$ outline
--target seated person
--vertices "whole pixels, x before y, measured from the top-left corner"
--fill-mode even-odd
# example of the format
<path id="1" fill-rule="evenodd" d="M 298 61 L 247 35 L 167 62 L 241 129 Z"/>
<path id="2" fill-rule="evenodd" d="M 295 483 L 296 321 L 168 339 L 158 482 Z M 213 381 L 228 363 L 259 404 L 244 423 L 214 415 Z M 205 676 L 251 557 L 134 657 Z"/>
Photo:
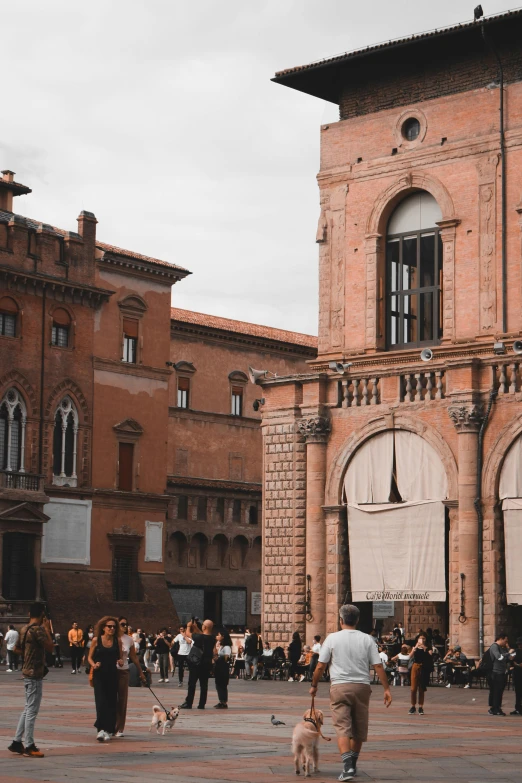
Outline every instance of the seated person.
<path id="1" fill-rule="evenodd" d="M 305 680 L 307 672 L 309 668 L 312 656 L 312 651 L 310 646 L 306 645 L 303 649 L 301 656 L 297 663 L 296 668 L 296 672 L 299 678 L 300 683 Z"/>
<path id="2" fill-rule="evenodd" d="M 467 661 L 467 657 L 463 654 L 459 645 L 457 645 L 446 655 L 444 660 L 447 662 L 446 676 L 448 680 L 446 687 L 450 688 L 452 684 L 458 685 L 464 683 L 466 688 L 469 688 L 469 670 Z"/>
<path id="3" fill-rule="evenodd" d="M 239 672 L 244 671 L 245 667 L 244 648 L 242 645 L 239 645 L 237 654 L 235 658 L 233 670 L 232 677 L 237 678 L 239 677 Z"/>
<path id="4" fill-rule="evenodd" d="M 270 643 L 265 643 L 260 661 L 263 665 L 263 679 L 269 679 L 269 674 L 272 669 L 276 667 L 277 661 L 274 657 L 274 651 L 271 647 Z"/>

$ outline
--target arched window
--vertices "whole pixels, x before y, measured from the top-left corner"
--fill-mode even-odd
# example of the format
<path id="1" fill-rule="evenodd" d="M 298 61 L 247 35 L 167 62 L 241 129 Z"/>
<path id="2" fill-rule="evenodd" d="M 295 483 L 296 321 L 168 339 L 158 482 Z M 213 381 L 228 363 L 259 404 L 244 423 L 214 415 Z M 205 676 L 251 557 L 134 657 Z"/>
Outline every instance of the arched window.
<path id="1" fill-rule="evenodd" d="M 2 297 L 0 300 L 0 335 L 10 337 L 14 337 L 18 336 L 18 308 L 15 301 L 10 297 Z"/>
<path id="2" fill-rule="evenodd" d="M 442 218 L 441 210 L 432 195 L 424 191 L 419 191 L 405 198 L 393 212 L 388 223 L 386 249 L 386 267 L 387 347 L 399 349 L 437 344 L 442 336 L 441 300 L 442 262 L 442 242 L 437 224 Z"/>
<path id="3" fill-rule="evenodd" d="M 70 397 L 66 396 L 60 403 L 56 411 L 55 416 L 53 443 L 53 483 L 59 485 L 71 485 L 76 486 L 77 476 L 76 472 L 77 450 L 78 416 L 77 411 Z"/>
<path id="4" fill-rule="evenodd" d="M 10 388 L 0 402 L 0 470 L 24 472 L 25 452 L 25 432 L 27 415 L 24 400 L 16 388 Z"/>
<path id="5" fill-rule="evenodd" d="M 68 312 L 62 308 L 57 308 L 53 313 L 52 337 L 51 341 L 52 345 L 64 348 L 70 347 L 71 337 L 71 320 Z"/>

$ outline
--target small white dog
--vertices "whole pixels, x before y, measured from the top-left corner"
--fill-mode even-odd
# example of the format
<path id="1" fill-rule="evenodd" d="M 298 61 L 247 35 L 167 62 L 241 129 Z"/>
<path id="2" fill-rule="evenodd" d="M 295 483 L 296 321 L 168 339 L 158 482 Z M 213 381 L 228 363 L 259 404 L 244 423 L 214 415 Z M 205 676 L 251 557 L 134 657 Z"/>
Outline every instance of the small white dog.
<path id="1" fill-rule="evenodd" d="M 171 708 L 168 719 L 166 712 L 162 708 L 154 704 L 151 725 L 149 732 L 155 727 L 157 734 L 165 735 L 165 731 L 172 728 L 179 714 L 179 707 Z M 161 727 L 163 731 L 160 731 Z"/>

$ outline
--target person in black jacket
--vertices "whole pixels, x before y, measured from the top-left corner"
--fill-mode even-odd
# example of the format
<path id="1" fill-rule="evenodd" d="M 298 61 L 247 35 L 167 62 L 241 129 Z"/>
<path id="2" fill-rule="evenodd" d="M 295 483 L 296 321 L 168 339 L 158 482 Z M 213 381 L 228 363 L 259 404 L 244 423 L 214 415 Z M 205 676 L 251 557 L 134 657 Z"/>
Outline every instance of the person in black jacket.
<path id="1" fill-rule="evenodd" d="M 257 670 L 258 660 L 263 651 L 263 644 L 258 630 L 254 630 L 248 637 L 245 643 L 245 659 L 246 679 L 257 680 Z"/>
<path id="2" fill-rule="evenodd" d="M 213 622 L 210 620 L 205 620 L 200 629 L 195 620 L 191 620 L 187 625 L 185 633 L 186 638 L 192 640 L 194 646 L 200 649 L 203 654 L 199 663 L 193 665 L 190 661 L 190 653 L 188 657 L 189 673 L 188 691 L 185 702 L 180 707 L 184 709 L 192 709 L 198 679 L 200 684 L 200 696 L 198 709 L 205 709 L 207 699 L 208 685 L 213 659 L 215 652 L 216 639 L 213 633 Z"/>
<path id="3" fill-rule="evenodd" d="M 433 652 L 424 633 L 420 633 L 416 639 L 416 643 L 410 653 L 410 661 L 413 657 L 413 663 L 411 667 L 411 706 L 409 710 L 409 714 L 416 714 L 417 691 L 418 695 L 419 708 L 418 711 L 420 715 L 424 715 L 424 697 L 434 665 L 433 664 Z"/>
<path id="4" fill-rule="evenodd" d="M 302 651 L 302 642 L 299 634 L 297 631 L 293 633 L 292 640 L 289 645 L 288 650 L 288 657 L 290 662 L 289 681 L 294 681 L 294 679 L 298 679 L 297 670 L 298 662 L 301 657 Z"/>

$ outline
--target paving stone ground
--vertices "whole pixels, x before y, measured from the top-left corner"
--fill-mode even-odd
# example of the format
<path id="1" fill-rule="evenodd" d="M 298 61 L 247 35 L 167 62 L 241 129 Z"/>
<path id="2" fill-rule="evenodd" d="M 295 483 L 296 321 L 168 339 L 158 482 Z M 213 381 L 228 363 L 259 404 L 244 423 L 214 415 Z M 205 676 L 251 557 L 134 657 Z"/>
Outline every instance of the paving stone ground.
<path id="1" fill-rule="evenodd" d="M 35 732 L 36 743 L 47 754 L 43 760 L 14 756 L 5 750 L 11 739 L 24 701 L 21 676 L 0 672 L 0 779 L 1 783 L 109 781 L 113 783 L 147 781 L 158 783 L 219 783 L 227 781 L 238 783 L 283 783 L 296 779 L 290 751 L 291 731 L 309 705 L 308 684 L 304 683 L 231 681 L 228 712 L 211 709 L 216 702 L 214 684 L 210 682 L 207 710 L 182 711 L 173 731 L 162 737 L 148 731 L 154 698 L 147 689 L 130 689 L 126 738 L 102 744 L 95 741 L 93 693 L 84 674 L 73 676 L 68 669 L 51 671 L 44 684 L 44 697 Z M 437 688 L 428 689 L 425 716 L 407 716 L 409 689 L 392 688 L 394 702 L 387 711 L 382 704 L 382 688 L 378 684 L 373 688 L 370 735 L 361 755 L 357 778 L 362 783 L 381 781 L 414 781 L 418 783 L 439 783 L 445 779 L 466 783 L 522 783 L 522 717 L 493 718 L 487 715 L 487 691 Z M 335 740 L 320 743 L 320 772 L 312 775 L 312 781 L 335 781 L 341 768 Z M 169 708 L 182 702 L 185 691 L 172 682 L 152 686 L 163 703 Z M 317 706 L 326 712 L 324 735 L 334 736 L 327 704 L 328 685 L 321 683 Z M 275 729 L 269 721 L 272 712 L 287 725 Z M 507 692 L 504 705 L 507 712 L 513 709 L 514 693 Z"/>

